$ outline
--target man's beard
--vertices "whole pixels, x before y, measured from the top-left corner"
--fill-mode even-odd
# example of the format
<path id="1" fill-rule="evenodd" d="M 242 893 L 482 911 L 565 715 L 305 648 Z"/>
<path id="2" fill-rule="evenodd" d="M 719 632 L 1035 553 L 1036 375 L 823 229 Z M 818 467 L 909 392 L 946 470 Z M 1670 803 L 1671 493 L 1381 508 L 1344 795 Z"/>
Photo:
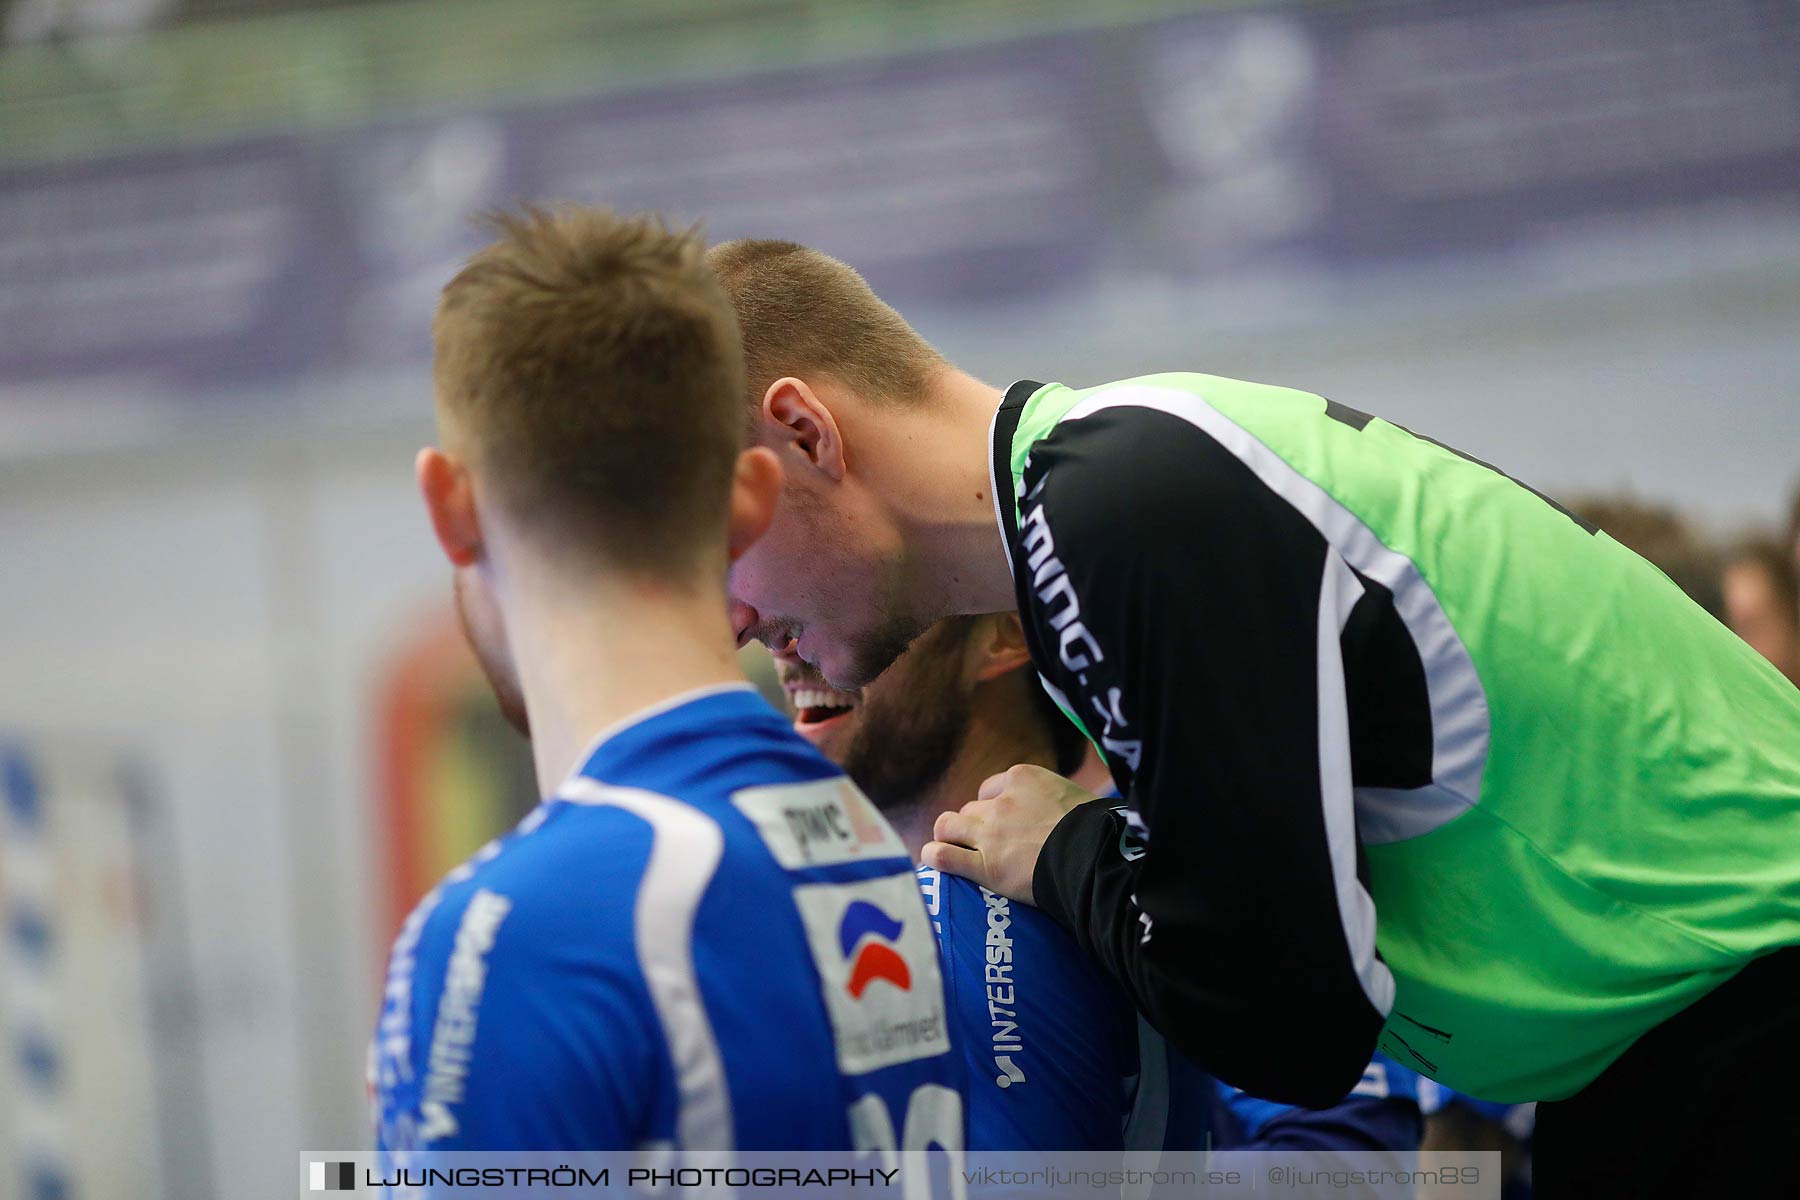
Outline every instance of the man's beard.
<path id="1" fill-rule="evenodd" d="M 834 689 L 853 692 L 865 687 L 888 670 L 910 645 L 932 626 L 933 620 L 921 620 L 908 604 L 903 565 L 894 561 L 866 561 L 847 546 L 836 514 L 808 489 L 787 489 L 782 502 L 790 507 L 792 519 L 804 529 L 813 554 L 814 569 L 821 578 L 840 578 L 851 575 L 874 576 L 872 609 L 875 615 L 868 624 L 841 637 L 845 662 L 834 664 L 836 678 L 815 667 Z M 824 607 L 844 611 L 841 595 Z M 804 634 L 806 621 L 789 624 Z"/>
<path id="2" fill-rule="evenodd" d="M 841 690 L 853 691 L 866 686 L 886 672 L 931 625 L 897 613 L 888 616 L 876 627 L 862 632 L 854 639 L 850 648 L 850 669 L 852 677 L 849 681 L 828 680 L 832 686 Z"/>
<path id="3" fill-rule="evenodd" d="M 882 681 L 866 692 L 857 715 L 858 725 L 840 766 L 879 809 L 889 814 L 919 804 L 945 775 L 967 739 L 974 696 L 961 685 L 962 651 L 968 635 L 967 618 L 946 621 L 919 640 L 904 667 L 908 678 Z"/>

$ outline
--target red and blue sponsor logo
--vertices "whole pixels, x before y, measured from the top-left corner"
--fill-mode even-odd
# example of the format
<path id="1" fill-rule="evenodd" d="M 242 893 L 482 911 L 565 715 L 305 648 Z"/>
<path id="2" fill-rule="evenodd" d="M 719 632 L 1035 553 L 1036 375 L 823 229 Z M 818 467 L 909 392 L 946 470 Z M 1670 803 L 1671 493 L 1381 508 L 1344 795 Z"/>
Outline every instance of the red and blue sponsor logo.
<path id="1" fill-rule="evenodd" d="M 868 900 L 856 900 L 847 907 L 837 929 L 841 953 L 852 964 L 845 990 L 856 1000 L 877 980 L 884 980 L 902 991 L 910 991 L 912 974 L 905 960 L 895 947 L 903 929 L 902 923 Z"/>

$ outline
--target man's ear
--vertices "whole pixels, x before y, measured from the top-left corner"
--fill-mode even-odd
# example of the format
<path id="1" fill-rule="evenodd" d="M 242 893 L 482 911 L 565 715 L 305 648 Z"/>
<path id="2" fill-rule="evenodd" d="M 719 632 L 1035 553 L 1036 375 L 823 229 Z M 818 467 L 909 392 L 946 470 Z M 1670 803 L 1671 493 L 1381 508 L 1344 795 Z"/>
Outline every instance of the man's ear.
<path id="1" fill-rule="evenodd" d="M 773 520 L 780 497 L 783 476 L 781 463 L 773 451 L 764 446 L 754 446 L 740 452 L 734 470 L 730 499 L 728 534 L 728 561 L 734 562 L 766 532 Z"/>
<path id="2" fill-rule="evenodd" d="M 483 545 L 471 474 L 463 464 L 433 446 L 419 451 L 415 461 L 415 474 L 431 523 L 445 555 L 453 566 L 466 567 L 481 559 Z"/>
<path id="3" fill-rule="evenodd" d="M 762 419 L 772 445 L 789 444 L 799 451 L 807 460 L 832 479 L 841 481 L 844 473 L 845 455 L 841 432 L 831 411 L 806 382 L 792 376 L 776 379 L 765 392 L 762 402 Z"/>
<path id="4" fill-rule="evenodd" d="M 973 641 L 977 654 L 975 679 L 979 682 L 986 682 L 1028 666 L 1032 660 L 1017 613 L 1007 612 L 985 615 Z"/>

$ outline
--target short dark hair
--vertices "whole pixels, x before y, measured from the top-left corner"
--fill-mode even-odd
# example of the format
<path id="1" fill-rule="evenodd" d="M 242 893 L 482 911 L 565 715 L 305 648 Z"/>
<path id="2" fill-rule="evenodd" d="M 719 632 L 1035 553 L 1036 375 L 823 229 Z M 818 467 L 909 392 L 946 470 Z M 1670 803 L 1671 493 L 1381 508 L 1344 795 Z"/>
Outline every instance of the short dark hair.
<path id="1" fill-rule="evenodd" d="M 1568 507 L 1578 516 L 1651 563 L 1711 615 L 1723 618 L 1724 608 L 1721 581 L 1722 560 L 1715 547 L 1701 535 L 1674 509 L 1625 495 L 1583 497 L 1573 500 Z"/>
<path id="2" fill-rule="evenodd" d="M 732 307 L 705 261 L 703 243 L 696 230 L 672 231 L 653 216 L 624 217 L 593 207 L 526 208 L 487 216 L 499 239 L 475 254 L 443 290 L 433 326 L 437 396 L 449 441 L 466 434 L 469 454 L 490 479 L 498 500 L 526 529 L 542 531 L 567 553 L 587 548 L 611 565 L 671 572 L 691 568 L 700 552 L 723 544 L 733 463 L 743 443 L 741 348 Z"/>
<path id="3" fill-rule="evenodd" d="M 1800 484 L 1797 483 L 1791 505 L 1785 534 L 1790 554 L 1796 558 L 1796 567 L 1800 569 Z"/>
<path id="4" fill-rule="evenodd" d="M 786 375 L 828 374 L 874 402 L 914 403 L 924 395 L 928 378 L 946 362 L 896 311 L 879 298 L 854 268 L 821 252 L 793 242 L 765 239 L 740 239 L 715 245 L 707 255 L 736 311 L 740 325 L 746 364 L 746 395 L 751 405 L 758 405 L 770 384 Z"/>

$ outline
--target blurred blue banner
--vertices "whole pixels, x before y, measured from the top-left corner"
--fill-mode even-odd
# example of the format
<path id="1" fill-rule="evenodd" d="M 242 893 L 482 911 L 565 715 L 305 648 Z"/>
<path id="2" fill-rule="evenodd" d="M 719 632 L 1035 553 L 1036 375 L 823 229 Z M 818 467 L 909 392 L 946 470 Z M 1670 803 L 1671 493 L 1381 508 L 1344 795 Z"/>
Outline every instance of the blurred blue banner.
<path id="1" fill-rule="evenodd" d="M 435 292 L 482 237 L 469 214 L 516 200 L 579 200 L 706 220 L 713 238 L 752 234 L 804 240 L 856 263 L 893 300 L 983 298 L 1080 285 L 1102 267 L 1158 278 L 1262 267 L 1334 272 L 1456 255 L 1506 253 L 1562 238 L 1629 237 L 1636 224 L 1748 207 L 1800 225 L 1800 7 L 1782 0 L 1466 2 L 1243 9 L 850 65 L 773 69 L 725 82 L 59 164 L 0 172 L 0 381 L 120 376 L 177 391 L 422 360 Z"/>

